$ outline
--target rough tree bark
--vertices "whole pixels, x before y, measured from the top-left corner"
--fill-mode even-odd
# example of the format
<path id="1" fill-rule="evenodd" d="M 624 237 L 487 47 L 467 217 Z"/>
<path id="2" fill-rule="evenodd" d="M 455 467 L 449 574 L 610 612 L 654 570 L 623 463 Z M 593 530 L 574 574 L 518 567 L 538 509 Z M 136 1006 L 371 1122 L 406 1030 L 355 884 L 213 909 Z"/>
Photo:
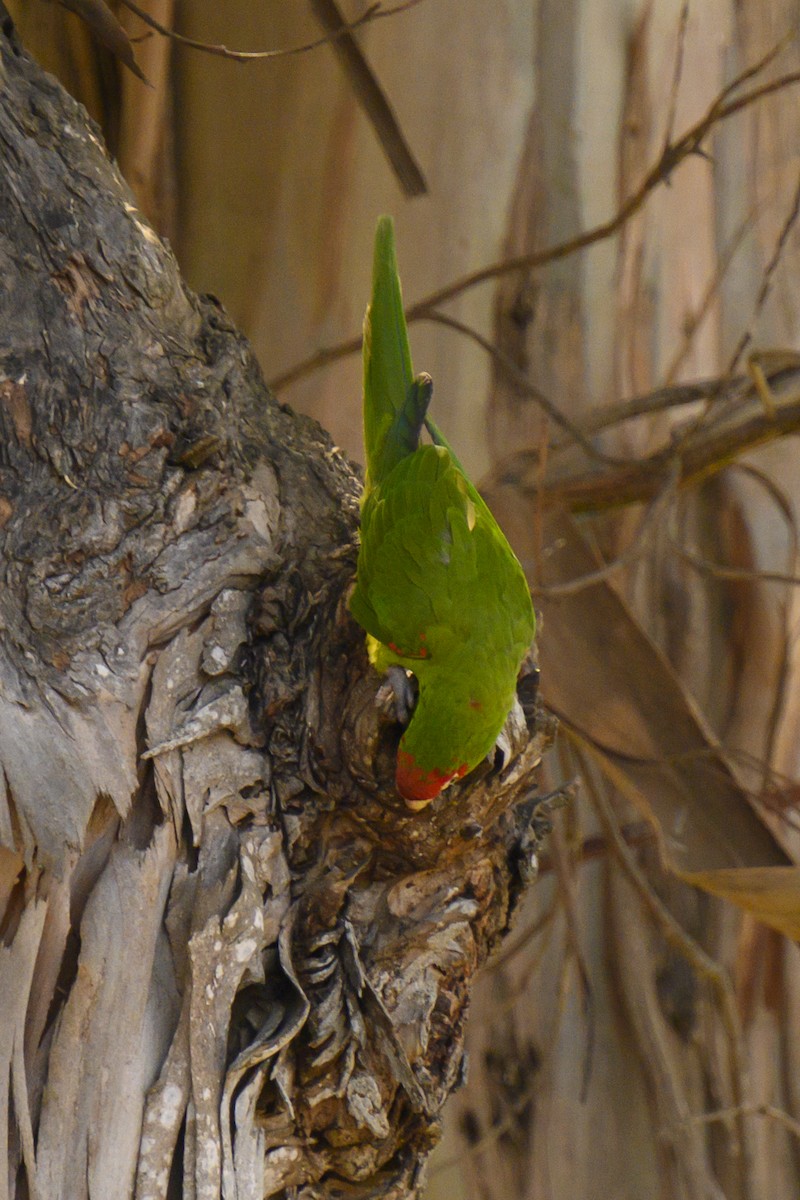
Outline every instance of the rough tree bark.
<path id="1" fill-rule="evenodd" d="M 391 787 L 397 731 L 344 603 L 354 568 L 359 486 L 356 473 L 316 425 L 271 402 L 251 351 L 215 302 L 187 292 L 170 252 L 144 223 L 83 111 L 20 51 L 8 20 L 0 26 L 0 509 L 3 585 L 0 595 L 0 964 L 2 1097 L 0 1197 L 110 1198 L 414 1195 L 441 1109 L 461 1075 L 464 1024 L 474 972 L 507 926 L 538 841 L 533 772 L 550 732 L 541 716 L 516 709 L 509 723 L 510 761 L 484 770 L 421 816 L 409 816 Z"/>

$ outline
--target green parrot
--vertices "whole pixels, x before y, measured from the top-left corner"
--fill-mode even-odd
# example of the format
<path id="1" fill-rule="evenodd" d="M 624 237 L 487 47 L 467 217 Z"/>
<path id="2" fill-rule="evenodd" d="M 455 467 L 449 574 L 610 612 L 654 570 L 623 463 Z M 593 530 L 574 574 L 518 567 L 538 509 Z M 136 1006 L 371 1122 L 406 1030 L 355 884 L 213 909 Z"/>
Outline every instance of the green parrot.
<path id="1" fill-rule="evenodd" d="M 396 787 L 411 809 L 423 808 L 453 780 L 462 778 L 489 754 L 513 705 L 519 668 L 532 640 L 536 624 L 530 594 L 522 568 L 485 503 L 467 477 L 454 452 L 426 413 L 433 389 L 429 375 L 413 375 L 397 267 L 392 218 L 381 217 L 376 230 L 372 298 L 364 319 L 364 432 L 366 472 L 356 584 L 349 601 L 350 612 L 366 632 L 370 659 L 379 672 L 397 666 L 415 674 L 419 698 L 398 747 Z M 433 444 L 420 444 L 423 425 L 428 429 Z"/>

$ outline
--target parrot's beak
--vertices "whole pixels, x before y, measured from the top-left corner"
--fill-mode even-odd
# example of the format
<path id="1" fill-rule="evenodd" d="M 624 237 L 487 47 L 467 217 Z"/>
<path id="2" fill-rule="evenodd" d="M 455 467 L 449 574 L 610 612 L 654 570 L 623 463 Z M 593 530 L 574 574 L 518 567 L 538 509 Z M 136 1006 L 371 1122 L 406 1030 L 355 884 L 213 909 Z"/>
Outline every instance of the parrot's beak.
<path id="1" fill-rule="evenodd" d="M 408 809 L 414 812 L 420 812 L 430 804 L 433 798 L 420 800 L 411 800 L 404 797 L 404 803 Z"/>

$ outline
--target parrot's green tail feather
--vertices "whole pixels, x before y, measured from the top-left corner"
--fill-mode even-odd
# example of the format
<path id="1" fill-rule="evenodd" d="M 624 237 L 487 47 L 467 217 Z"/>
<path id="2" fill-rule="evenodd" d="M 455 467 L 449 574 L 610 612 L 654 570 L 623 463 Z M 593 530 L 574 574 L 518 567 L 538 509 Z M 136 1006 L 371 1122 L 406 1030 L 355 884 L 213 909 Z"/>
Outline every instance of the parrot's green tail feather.
<path id="1" fill-rule="evenodd" d="M 396 256 L 393 221 L 391 217 L 385 216 L 379 219 L 375 238 L 372 298 L 364 319 L 364 440 L 367 463 L 367 486 L 373 486 L 385 478 L 398 462 L 417 448 L 432 389 L 430 377 L 422 375 L 414 380 Z"/>

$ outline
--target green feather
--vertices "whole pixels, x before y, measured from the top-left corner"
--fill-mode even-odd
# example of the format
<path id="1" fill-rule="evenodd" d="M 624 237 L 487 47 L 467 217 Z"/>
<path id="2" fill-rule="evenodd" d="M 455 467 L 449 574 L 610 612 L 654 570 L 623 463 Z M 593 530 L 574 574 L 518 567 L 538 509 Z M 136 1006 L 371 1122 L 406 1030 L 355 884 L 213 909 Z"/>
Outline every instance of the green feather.
<path id="1" fill-rule="evenodd" d="M 368 486 L 378 484 L 400 460 L 416 448 L 433 387 L 427 375 L 414 380 L 396 258 L 393 224 L 391 217 L 381 217 L 377 225 L 374 253 L 372 298 L 365 315 L 363 332 L 364 396 L 364 437 Z"/>
<path id="2" fill-rule="evenodd" d="M 364 321 L 364 423 L 367 466 L 356 586 L 350 599 L 350 611 L 367 633 L 371 659 L 380 671 L 395 663 L 415 672 L 419 685 L 419 700 L 400 744 L 397 782 L 410 804 L 421 807 L 452 779 L 472 769 L 490 752 L 514 701 L 518 669 L 534 635 L 534 619 L 529 590 L 522 569 L 487 506 L 466 476 L 457 457 L 427 413 L 432 387 L 428 376 L 413 377 L 390 217 L 380 219 L 376 235 L 372 299 Z M 419 445 L 423 424 L 429 429 L 434 445 Z"/>

